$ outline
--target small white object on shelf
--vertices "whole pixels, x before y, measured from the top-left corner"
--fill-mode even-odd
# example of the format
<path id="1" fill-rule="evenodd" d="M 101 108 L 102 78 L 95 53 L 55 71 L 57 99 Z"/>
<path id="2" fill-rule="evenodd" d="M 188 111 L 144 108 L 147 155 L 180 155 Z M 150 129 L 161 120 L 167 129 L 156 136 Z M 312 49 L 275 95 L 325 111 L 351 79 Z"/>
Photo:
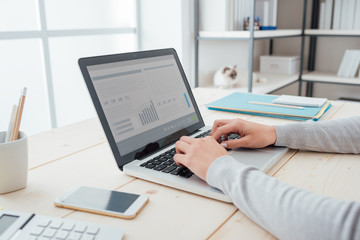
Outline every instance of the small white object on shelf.
<path id="1" fill-rule="evenodd" d="M 320 107 L 324 104 L 325 104 L 328 99 L 326 98 L 321 98 L 305 97 L 289 95 L 282 95 L 272 101 L 272 103 L 279 104 L 291 105 L 295 106 L 310 107 Z"/>
<path id="2" fill-rule="evenodd" d="M 263 73 L 267 73 L 286 74 L 291 75 L 299 72 L 300 61 L 300 57 L 298 56 L 260 56 L 260 72 Z"/>
<path id="3" fill-rule="evenodd" d="M 360 50 L 351 50 L 349 49 L 345 51 L 343 58 L 338 70 L 337 75 L 337 76 L 341 77 L 354 78 L 359 68 L 360 64 Z"/>

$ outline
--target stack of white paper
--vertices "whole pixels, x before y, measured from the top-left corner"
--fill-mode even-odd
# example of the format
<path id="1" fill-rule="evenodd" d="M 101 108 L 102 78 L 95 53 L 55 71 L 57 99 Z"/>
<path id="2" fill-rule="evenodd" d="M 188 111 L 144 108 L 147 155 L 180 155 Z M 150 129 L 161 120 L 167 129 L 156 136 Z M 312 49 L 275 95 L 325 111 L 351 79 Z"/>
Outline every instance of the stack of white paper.
<path id="1" fill-rule="evenodd" d="M 296 106 L 311 107 L 320 107 L 327 102 L 328 99 L 326 98 L 321 98 L 305 97 L 289 95 L 282 95 L 272 101 L 272 103 L 279 104 L 292 105 Z"/>

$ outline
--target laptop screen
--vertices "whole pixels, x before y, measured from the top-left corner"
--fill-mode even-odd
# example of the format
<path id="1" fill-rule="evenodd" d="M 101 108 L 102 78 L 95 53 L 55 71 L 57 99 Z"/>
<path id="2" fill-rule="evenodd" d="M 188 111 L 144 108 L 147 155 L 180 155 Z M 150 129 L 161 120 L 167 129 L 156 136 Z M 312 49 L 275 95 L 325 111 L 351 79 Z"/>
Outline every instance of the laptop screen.
<path id="1" fill-rule="evenodd" d="M 85 66 L 95 92 L 90 91 L 92 98 L 98 100 L 99 105 L 97 111 L 101 110 L 104 115 L 106 122 L 111 134 L 107 133 L 108 140 L 114 142 L 122 160 L 122 164 L 131 160 L 141 158 L 162 147 L 177 140 L 181 135 L 188 134 L 195 130 L 190 127 L 203 123 L 185 76 L 175 53 L 171 51 L 166 54 L 144 55 L 140 52 L 135 55 L 122 58 L 120 53 L 118 60 L 105 63 Z"/>

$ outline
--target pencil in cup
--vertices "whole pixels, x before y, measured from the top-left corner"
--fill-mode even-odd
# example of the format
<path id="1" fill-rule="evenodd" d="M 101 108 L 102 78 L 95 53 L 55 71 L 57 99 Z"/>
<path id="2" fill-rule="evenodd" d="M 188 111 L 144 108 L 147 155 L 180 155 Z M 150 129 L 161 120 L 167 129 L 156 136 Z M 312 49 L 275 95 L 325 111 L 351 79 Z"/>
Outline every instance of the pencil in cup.
<path id="1" fill-rule="evenodd" d="M 18 139 L 20 126 L 21 121 L 22 117 L 22 114 L 24 106 L 27 90 L 26 86 L 22 91 L 20 97 L 18 106 L 16 115 L 15 120 L 13 127 L 11 131 L 10 141 L 13 141 Z"/>

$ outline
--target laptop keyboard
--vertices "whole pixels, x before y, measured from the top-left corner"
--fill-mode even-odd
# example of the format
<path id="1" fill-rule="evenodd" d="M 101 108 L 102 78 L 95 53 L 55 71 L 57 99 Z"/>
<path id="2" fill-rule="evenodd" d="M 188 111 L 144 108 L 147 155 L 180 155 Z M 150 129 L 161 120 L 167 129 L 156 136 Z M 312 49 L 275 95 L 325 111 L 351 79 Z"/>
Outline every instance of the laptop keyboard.
<path id="1" fill-rule="evenodd" d="M 176 153 L 175 147 L 147 161 L 139 166 L 169 174 L 176 175 L 187 178 L 191 177 L 194 174 L 189 169 L 185 167 L 181 167 L 176 164 L 173 158 Z M 196 136 L 194 137 L 197 138 L 202 138 L 207 136 L 210 135 L 211 131 L 212 130 L 208 130 L 203 133 Z M 227 139 L 239 139 L 240 137 L 239 135 L 235 134 L 230 134 Z"/>
<path id="2" fill-rule="evenodd" d="M 187 178 L 191 177 L 194 174 L 189 169 L 185 167 L 181 167 L 176 164 L 173 158 L 173 157 L 176 153 L 175 147 L 155 157 L 140 165 L 142 167 L 169 174 L 176 175 Z M 208 130 L 203 133 L 196 136 L 195 138 L 201 138 L 210 135 L 211 131 L 212 130 Z"/>

